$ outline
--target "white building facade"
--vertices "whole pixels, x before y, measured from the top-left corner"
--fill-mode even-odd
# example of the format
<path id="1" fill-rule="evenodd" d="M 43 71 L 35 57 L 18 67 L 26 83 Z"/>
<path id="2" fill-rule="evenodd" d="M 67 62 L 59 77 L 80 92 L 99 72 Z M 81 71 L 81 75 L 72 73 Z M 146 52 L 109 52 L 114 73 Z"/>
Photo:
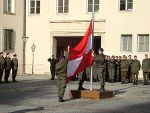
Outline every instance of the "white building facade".
<path id="1" fill-rule="evenodd" d="M 92 0 L 27 0 L 27 10 L 26 14 L 27 24 L 27 36 L 29 36 L 26 49 L 26 73 L 31 73 L 32 63 L 32 54 L 31 47 L 33 43 L 36 45 L 34 67 L 34 74 L 40 74 L 49 73 L 49 64 L 46 60 L 53 54 L 58 57 L 60 56 L 61 52 L 65 50 L 68 45 L 73 46 L 78 43 L 81 38 L 84 34 L 87 28 L 92 17 Z M 145 54 L 149 54 L 150 48 L 150 40 L 149 36 L 150 32 L 150 17 L 149 13 L 150 7 L 149 8 L 150 1 L 146 0 L 94 0 L 95 4 L 95 37 L 94 48 L 95 50 L 100 47 L 104 48 L 105 52 L 104 53 L 108 55 L 115 55 L 119 56 L 132 54 L 132 56 L 137 55 L 141 62 Z M 16 31 L 15 35 L 16 39 L 13 52 L 17 53 L 19 57 L 20 65 L 19 69 L 21 74 L 22 66 L 22 30 L 23 16 L 21 12 L 23 12 L 23 0 L 6 0 L 7 2 L 11 1 L 16 4 L 11 6 L 15 8 L 15 14 L 5 14 L 4 8 L 5 6 L 3 2 L 4 0 L 0 0 L 0 45 L 0 50 L 5 52 L 6 44 L 4 43 L 5 37 L 3 32 L 5 27 L 11 29 L 15 29 Z"/>

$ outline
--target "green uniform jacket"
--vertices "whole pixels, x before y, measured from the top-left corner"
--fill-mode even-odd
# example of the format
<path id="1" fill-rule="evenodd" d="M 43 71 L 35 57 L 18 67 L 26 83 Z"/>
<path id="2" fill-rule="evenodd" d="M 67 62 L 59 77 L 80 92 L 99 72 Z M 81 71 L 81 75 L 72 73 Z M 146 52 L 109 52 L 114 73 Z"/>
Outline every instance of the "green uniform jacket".
<path id="1" fill-rule="evenodd" d="M 15 70 L 19 69 L 18 68 L 18 59 L 17 58 L 13 58 L 12 60 L 12 64 L 10 65 L 12 65 L 12 69 Z"/>
<path id="2" fill-rule="evenodd" d="M 0 57 L 0 69 L 3 70 L 4 68 L 5 61 L 4 57 Z"/>
<path id="3" fill-rule="evenodd" d="M 115 60 L 108 60 L 108 69 L 115 69 L 116 63 L 115 65 Z"/>
<path id="4" fill-rule="evenodd" d="M 121 71 L 123 72 L 127 72 L 128 70 L 128 61 L 123 59 L 121 61 Z"/>
<path id="5" fill-rule="evenodd" d="M 105 68 L 105 55 L 103 54 L 99 54 L 101 55 L 97 55 L 94 60 L 94 61 L 97 65 L 98 68 Z"/>
<path id="6" fill-rule="evenodd" d="M 142 68 L 143 72 L 149 72 L 150 68 L 150 59 L 143 59 L 142 64 Z"/>
<path id="7" fill-rule="evenodd" d="M 9 69 L 7 70 L 11 69 L 12 65 L 11 67 L 11 58 L 9 57 L 5 57 L 5 69 Z"/>
<path id="8" fill-rule="evenodd" d="M 67 74 L 66 75 L 67 71 L 67 59 L 60 59 L 58 63 L 56 65 L 56 74 L 57 76 L 62 74 L 66 76 Z"/>
<path id="9" fill-rule="evenodd" d="M 138 73 L 141 67 L 140 61 L 138 60 L 133 60 L 131 64 L 131 73 Z"/>

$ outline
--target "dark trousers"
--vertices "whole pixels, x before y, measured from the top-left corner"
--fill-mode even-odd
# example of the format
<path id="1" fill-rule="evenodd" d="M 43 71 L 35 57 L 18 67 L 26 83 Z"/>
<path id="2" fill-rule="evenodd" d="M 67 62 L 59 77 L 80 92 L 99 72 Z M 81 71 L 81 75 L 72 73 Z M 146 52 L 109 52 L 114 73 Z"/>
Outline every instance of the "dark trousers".
<path id="1" fill-rule="evenodd" d="M 51 74 L 52 78 L 55 78 L 55 67 L 50 67 Z"/>
<path id="2" fill-rule="evenodd" d="M 0 81 L 2 81 L 3 73 L 4 70 L 2 69 L 0 69 Z"/>
<path id="3" fill-rule="evenodd" d="M 4 78 L 7 83 L 10 73 L 11 69 L 5 69 L 5 77 Z"/>
<path id="4" fill-rule="evenodd" d="M 12 69 L 12 79 L 14 82 L 17 75 L 17 70 Z"/>

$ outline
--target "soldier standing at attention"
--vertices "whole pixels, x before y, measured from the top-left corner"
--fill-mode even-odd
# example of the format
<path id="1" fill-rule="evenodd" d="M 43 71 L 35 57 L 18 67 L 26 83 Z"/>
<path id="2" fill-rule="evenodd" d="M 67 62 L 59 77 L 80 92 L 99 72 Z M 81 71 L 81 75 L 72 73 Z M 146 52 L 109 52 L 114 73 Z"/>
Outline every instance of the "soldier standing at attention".
<path id="1" fill-rule="evenodd" d="M 150 58 L 149 60 L 147 53 L 145 56 L 145 59 L 143 59 L 142 64 L 143 76 L 144 80 L 144 84 L 142 85 L 148 85 L 149 83 L 148 82 L 150 69 Z"/>
<path id="2" fill-rule="evenodd" d="M 101 88 L 97 91 L 105 91 L 105 87 L 104 89 L 105 83 L 105 55 L 103 53 L 104 49 L 103 51 L 103 48 L 99 48 L 98 50 L 98 54 L 94 60 L 94 62 L 98 63 L 97 64 L 98 78 L 100 82 Z"/>
<path id="3" fill-rule="evenodd" d="M 138 79 L 139 71 L 141 67 L 140 61 L 138 59 L 137 61 L 137 56 L 135 55 L 133 60 L 131 64 L 131 68 L 132 78 L 133 82 L 132 80 L 134 86 L 136 84 L 137 86 L 138 82 Z"/>
<path id="4" fill-rule="evenodd" d="M 132 72 L 131 68 L 131 64 L 133 60 L 132 59 L 131 55 L 129 55 L 128 58 L 127 62 L 128 60 L 128 75 L 127 73 L 128 77 L 127 75 L 128 83 L 132 83 L 132 77 L 131 70 Z"/>
<path id="5" fill-rule="evenodd" d="M 127 82 L 127 77 L 128 67 L 128 63 L 127 59 L 125 55 L 123 55 L 123 59 L 121 61 L 121 74 L 122 84 L 126 84 Z"/>
<path id="6" fill-rule="evenodd" d="M 5 78 L 5 83 L 9 83 L 8 79 L 10 74 L 11 68 L 11 62 L 10 53 L 7 53 L 5 59 L 5 75 L 4 80 Z"/>
<path id="7" fill-rule="evenodd" d="M 109 61 L 108 60 L 108 64 L 109 78 L 109 83 L 114 83 L 115 81 L 114 82 L 115 72 L 115 59 L 113 55 Z"/>
<path id="8" fill-rule="evenodd" d="M 50 61 L 50 66 L 51 76 L 52 76 L 51 80 L 54 80 L 55 78 L 55 74 L 56 68 L 55 70 L 56 66 L 55 68 L 57 61 L 54 56 L 53 54 L 51 59 L 50 57 L 48 60 L 49 63 Z"/>
<path id="9" fill-rule="evenodd" d="M 56 65 L 56 70 L 57 82 L 58 94 L 59 100 L 57 101 L 61 102 L 64 102 L 63 97 L 65 92 L 67 80 L 66 81 L 67 73 L 67 58 L 65 57 L 61 57 L 61 58 L 57 64 Z"/>
<path id="10" fill-rule="evenodd" d="M 5 60 L 3 56 L 3 52 L 0 52 L 0 83 L 3 83 L 2 80 L 4 70 L 4 66 Z"/>
<path id="11" fill-rule="evenodd" d="M 119 82 L 120 76 L 120 63 L 121 61 L 117 55 L 115 60 L 116 64 L 116 82 Z"/>
<path id="12" fill-rule="evenodd" d="M 13 82 L 17 82 L 16 79 L 18 67 L 18 62 L 17 55 L 15 54 L 13 55 L 12 64 L 12 80 Z"/>

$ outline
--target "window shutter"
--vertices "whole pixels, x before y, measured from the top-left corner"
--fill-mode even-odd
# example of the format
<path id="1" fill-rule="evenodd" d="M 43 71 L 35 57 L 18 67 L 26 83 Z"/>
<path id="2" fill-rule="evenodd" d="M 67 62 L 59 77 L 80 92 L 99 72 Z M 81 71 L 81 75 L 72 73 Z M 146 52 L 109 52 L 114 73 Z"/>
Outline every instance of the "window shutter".
<path id="1" fill-rule="evenodd" d="M 15 0 L 12 0 L 11 4 L 12 3 L 11 5 L 12 9 L 12 11 L 10 12 L 15 13 Z"/>

